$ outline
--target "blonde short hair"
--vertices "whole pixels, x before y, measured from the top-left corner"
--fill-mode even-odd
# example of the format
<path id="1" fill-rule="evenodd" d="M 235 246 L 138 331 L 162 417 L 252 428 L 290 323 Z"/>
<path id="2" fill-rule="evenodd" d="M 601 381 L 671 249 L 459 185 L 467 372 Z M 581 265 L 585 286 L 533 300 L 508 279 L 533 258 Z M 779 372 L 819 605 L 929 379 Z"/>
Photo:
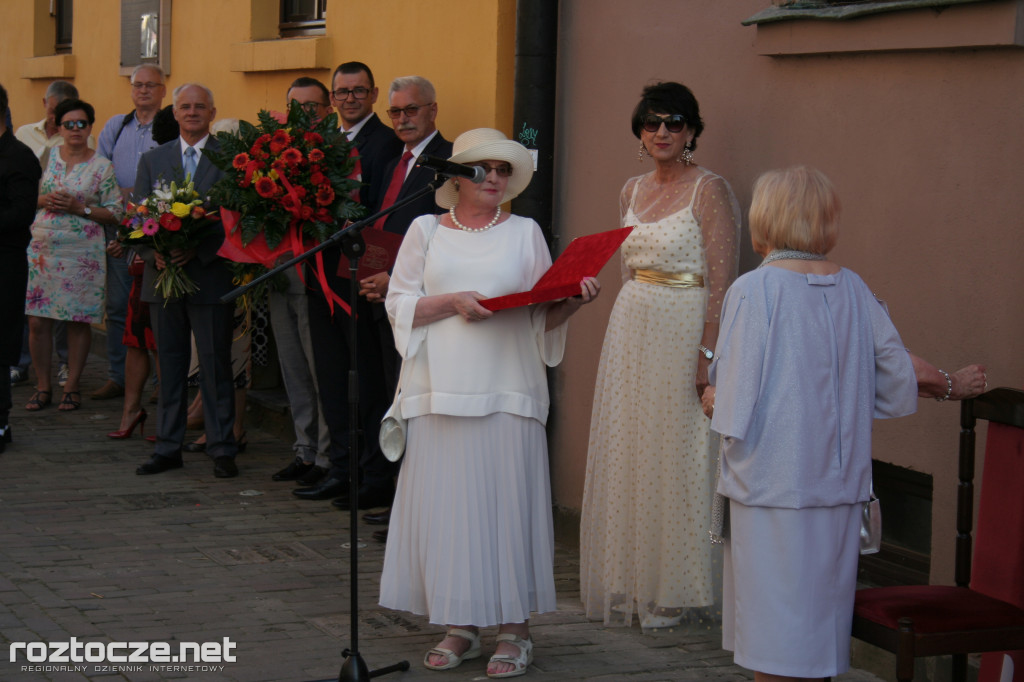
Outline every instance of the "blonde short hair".
<path id="1" fill-rule="evenodd" d="M 837 243 L 840 203 L 832 182 L 820 171 L 803 165 L 765 172 L 755 181 L 749 216 L 749 224 L 754 250 L 763 255 L 777 249 L 790 249 L 819 254 L 827 254 Z"/>

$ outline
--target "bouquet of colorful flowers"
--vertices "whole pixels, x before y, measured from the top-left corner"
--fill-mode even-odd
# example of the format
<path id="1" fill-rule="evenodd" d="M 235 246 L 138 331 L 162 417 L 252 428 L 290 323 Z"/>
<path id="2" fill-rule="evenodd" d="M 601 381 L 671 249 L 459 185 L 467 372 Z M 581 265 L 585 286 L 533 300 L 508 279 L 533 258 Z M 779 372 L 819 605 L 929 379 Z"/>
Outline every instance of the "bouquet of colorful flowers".
<path id="1" fill-rule="evenodd" d="M 204 206 L 204 200 L 195 189 L 190 177 L 182 184 L 161 182 L 150 195 L 138 204 L 129 203 L 127 215 L 119 232 L 119 240 L 126 245 L 144 245 L 150 247 L 162 256 L 166 266 L 160 272 L 154 284 L 156 290 L 165 300 L 197 292 L 199 288 L 182 267 L 172 262 L 172 251 L 194 248 L 209 234 L 209 226 L 219 220 L 216 212 L 208 212 Z"/>
<path id="2" fill-rule="evenodd" d="M 235 268 L 236 276 L 259 274 L 287 255 L 299 255 L 334 234 L 345 222 L 361 217 L 363 209 L 353 196 L 360 185 L 358 178 L 358 161 L 353 145 L 339 129 L 336 113 L 315 121 L 299 103 L 292 102 L 287 115 L 260 110 L 257 126 L 241 120 L 237 133 L 218 132 L 219 150 L 205 152 L 224 173 L 224 177 L 211 189 L 211 199 L 220 207 L 226 240 L 220 254 L 235 262 L 256 264 L 245 273 Z"/>

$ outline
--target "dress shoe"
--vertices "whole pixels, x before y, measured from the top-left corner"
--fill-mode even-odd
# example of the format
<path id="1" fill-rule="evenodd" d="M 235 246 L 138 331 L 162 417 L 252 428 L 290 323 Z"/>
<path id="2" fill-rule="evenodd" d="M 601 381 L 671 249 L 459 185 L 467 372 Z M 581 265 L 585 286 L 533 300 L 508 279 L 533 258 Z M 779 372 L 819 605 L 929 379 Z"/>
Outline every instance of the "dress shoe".
<path id="1" fill-rule="evenodd" d="M 314 464 L 305 462 L 300 456 L 296 456 L 290 464 L 272 475 L 272 480 L 277 481 L 292 481 L 297 479 L 314 467 Z"/>
<path id="2" fill-rule="evenodd" d="M 102 400 L 116 398 L 124 395 L 124 387 L 109 379 L 103 386 L 90 394 L 91 399 Z"/>
<path id="3" fill-rule="evenodd" d="M 194 441 L 184 445 L 182 448 L 185 452 L 194 453 L 206 452 L 206 442 Z"/>
<path id="4" fill-rule="evenodd" d="M 324 480 L 328 473 L 328 469 L 320 466 L 314 466 L 304 474 L 299 476 L 295 479 L 297 484 L 303 487 L 314 487 Z"/>
<path id="5" fill-rule="evenodd" d="M 349 482 L 338 478 L 329 477 L 315 486 L 293 489 L 292 494 L 301 499 L 314 500 L 323 500 L 333 498 L 342 495 L 347 498 Z"/>
<path id="6" fill-rule="evenodd" d="M 238 476 L 238 469 L 235 462 L 235 458 L 230 456 L 219 456 L 214 459 L 214 476 L 218 478 L 231 478 Z"/>
<path id="7" fill-rule="evenodd" d="M 388 533 L 388 529 L 384 529 L 375 531 L 372 535 L 373 539 L 378 542 L 385 543 L 387 542 Z"/>
<path id="8" fill-rule="evenodd" d="M 362 516 L 364 522 L 370 525 L 387 525 L 389 524 L 391 509 L 389 508 L 381 512 L 371 513 L 367 513 Z"/>
<path id="9" fill-rule="evenodd" d="M 145 475 L 158 474 L 171 469 L 181 468 L 183 465 L 180 455 L 176 458 L 166 457 L 154 454 L 147 462 L 139 466 L 136 470 L 136 475 Z"/>
<path id="10" fill-rule="evenodd" d="M 359 490 L 358 497 L 358 510 L 365 510 L 382 507 L 389 507 L 393 501 L 393 492 L 367 489 Z M 346 496 L 332 501 L 332 505 L 336 508 L 343 510 L 350 510 L 350 499 Z"/>

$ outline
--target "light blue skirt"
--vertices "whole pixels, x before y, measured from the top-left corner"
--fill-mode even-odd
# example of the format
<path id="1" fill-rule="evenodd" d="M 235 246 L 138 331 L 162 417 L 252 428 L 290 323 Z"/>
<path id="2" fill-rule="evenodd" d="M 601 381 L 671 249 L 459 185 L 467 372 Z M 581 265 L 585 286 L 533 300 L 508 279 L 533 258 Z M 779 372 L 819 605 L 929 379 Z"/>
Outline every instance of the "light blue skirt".
<path id="1" fill-rule="evenodd" d="M 795 509 L 748 507 L 731 500 L 729 529 L 724 554 L 723 607 L 723 648 L 734 652 L 735 663 L 751 670 L 775 675 L 814 678 L 832 676 L 848 671 L 853 608 L 859 552 L 860 504 L 821 508 Z"/>

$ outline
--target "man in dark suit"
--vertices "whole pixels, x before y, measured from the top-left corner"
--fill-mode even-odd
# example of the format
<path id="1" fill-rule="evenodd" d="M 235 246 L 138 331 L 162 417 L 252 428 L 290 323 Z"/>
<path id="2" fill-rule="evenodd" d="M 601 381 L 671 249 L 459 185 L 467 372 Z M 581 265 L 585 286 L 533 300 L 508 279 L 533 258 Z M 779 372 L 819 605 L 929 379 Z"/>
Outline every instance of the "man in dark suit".
<path id="1" fill-rule="evenodd" d="M 142 300 L 149 303 L 160 366 L 160 398 L 157 416 L 157 439 L 152 457 L 135 472 L 141 475 L 155 474 L 182 466 L 181 452 L 186 429 L 187 393 L 187 376 L 190 360 L 190 333 L 194 333 L 200 366 L 200 382 L 207 439 L 206 451 L 214 460 L 214 476 L 222 478 L 238 476 L 235 461 L 237 446 L 233 433 L 235 407 L 230 355 L 233 304 L 220 302 L 220 297 L 232 289 L 232 275 L 224 260 L 216 254 L 225 237 L 219 224 L 213 224 L 200 244 L 192 249 L 171 251 L 170 261 L 181 266 L 198 286 L 198 291 L 181 298 L 164 299 L 153 286 L 159 270 L 165 267 L 164 257 L 150 249 L 139 249 L 146 263 L 143 280 Z M 159 182 L 181 181 L 190 175 L 201 196 L 223 175 L 202 152 L 203 148 L 217 149 L 217 141 L 210 136 L 210 126 L 216 114 L 212 92 L 201 84 L 185 83 L 173 92 L 173 111 L 180 130 L 180 137 L 146 153 L 140 159 L 134 190 L 135 200 L 145 198 Z"/>
<path id="2" fill-rule="evenodd" d="M 389 323 L 382 305 L 389 277 L 385 272 L 360 281 L 360 296 L 353 307 L 357 321 L 360 385 L 360 419 L 363 435 L 360 462 L 359 508 L 364 509 L 389 506 L 393 497 L 397 465 L 388 461 L 380 450 L 378 440 L 379 424 L 394 394 L 399 361 Z M 436 129 L 437 102 L 431 82 L 417 75 L 394 80 L 389 95 L 389 113 L 402 146 L 380 173 L 376 164 L 370 179 L 370 197 L 376 198 L 371 211 L 386 207 L 424 187 L 435 176 L 432 171 L 415 167 L 411 159 L 421 154 L 449 157 L 452 146 Z M 347 452 L 348 422 L 339 416 L 347 413 L 347 400 L 342 379 L 347 371 L 347 341 L 323 342 L 330 337 L 317 327 L 311 311 L 310 321 L 318 374 L 322 388 L 321 398 L 332 434 L 332 468 L 320 484 L 293 491 L 296 496 L 306 499 L 327 499 L 335 496 L 334 506 L 349 509 Z M 413 219 L 423 214 L 439 212 L 430 192 L 370 227 L 404 235 Z M 334 321 L 335 335 L 347 337 L 347 314 L 336 310 Z M 338 92 L 340 88 L 354 89 L 359 86 L 353 82 L 339 85 L 336 73 L 334 98 L 337 107 L 340 93 L 351 104 L 352 92 Z M 336 432 L 346 440 L 336 447 Z M 335 378 L 325 380 L 324 373 Z"/>
<path id="3" fill-rule="evenodd" d="M 17 364 L 21 348 L 28 269 L 26 249 L 31 239 L 30 228 L 35 216 L 41 170 L 38 160 L 30 148 L 15 138 L 6 121 L 9 111 L 7 90 L 0 84 L 0 319 L 5 320 L 0 330 L 0 363 L 7 366 L 0 366 L 0 453 L 12 439 L 8 418 L 12 406 L 10 366 Z"/>

